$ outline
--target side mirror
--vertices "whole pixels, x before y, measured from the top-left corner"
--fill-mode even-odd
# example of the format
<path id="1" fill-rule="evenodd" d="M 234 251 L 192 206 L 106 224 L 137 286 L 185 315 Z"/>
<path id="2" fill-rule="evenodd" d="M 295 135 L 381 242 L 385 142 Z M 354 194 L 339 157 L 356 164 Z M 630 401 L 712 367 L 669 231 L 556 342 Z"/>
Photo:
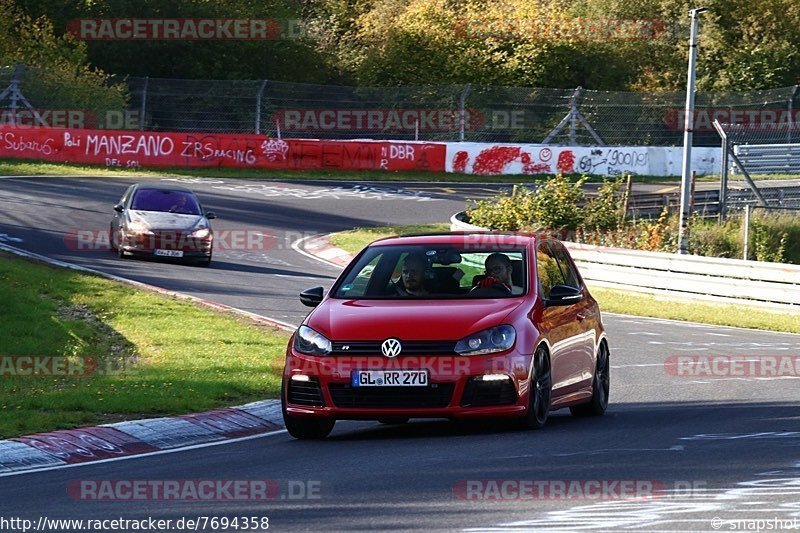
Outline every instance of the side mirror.
<path id="1" fill-rule="evenodd" d="M 551 290 L 549 297 L 545 302 L 546 306 L 565 306 L 573 304 L 581 300 L 583 296 L 581 290 L 577 288 L 564 285 L 554 285 Z"/>
<path id="2" fill-rule="evenodd" d="M 121 204 L 117 204 L 112 208 L 118 213 L 122 213 L 124 210 L 124 206 Z"/>
<path id="3" fill-rule="evenodd" d="M 303 305 L 310 307 L 316 307 L 322 301 L 324 292 L 323 286 L 316 287 L 307 289 L 300 293 L 300 300 Z"/>
<path id="4" fill-rule="evenodd" d="M 216 219 L 217 217 L 217 216 L 214 211 L 210 211 L 206 213 L 205 217 L 209 220 Z"/>

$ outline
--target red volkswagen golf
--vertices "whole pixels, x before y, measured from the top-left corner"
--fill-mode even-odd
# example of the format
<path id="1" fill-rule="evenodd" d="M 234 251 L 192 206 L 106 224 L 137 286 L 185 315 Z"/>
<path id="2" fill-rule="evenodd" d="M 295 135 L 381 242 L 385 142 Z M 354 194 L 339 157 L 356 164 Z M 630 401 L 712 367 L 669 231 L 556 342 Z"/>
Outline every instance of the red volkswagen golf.
<path id="1" fill-rule="evenodd" d="M 351 262 L 325 296 L 322 286 L 301 293 L 301 302 L 314 308 L 288 343 L 282 386 L 283 416 L 289 433 L 297 438 L 325 438 L 339 419 L 369 419 L 398 424 L 417 417 L 456 419 L 482 417 L 515 419 L 526 428 L 544 427 L 549 411 L 568 407 L 575 416 L 603 415 L 609 399 L 609 349 L 598 306 L 588 291 L 565 247 L 559 241 L 536 236 L 455 233 L 395 237 L 374 241 Z"/>

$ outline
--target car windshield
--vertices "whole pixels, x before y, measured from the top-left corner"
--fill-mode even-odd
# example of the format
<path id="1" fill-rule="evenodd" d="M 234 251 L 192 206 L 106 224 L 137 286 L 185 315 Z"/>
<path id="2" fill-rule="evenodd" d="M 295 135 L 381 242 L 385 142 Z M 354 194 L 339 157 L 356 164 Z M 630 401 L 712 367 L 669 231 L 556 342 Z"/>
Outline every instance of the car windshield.
<path id="1" fill-rule="evenodd" d="M 389 245 L 368 247 L 332 292 L 333 298 L 404 299 L 501 298 L 521 296 L 527 292 L 527 262 L 524 248 L 496 250 L 444 245 L 419 245 L 411 246 Z"/>
<path id="2" fill-rule="evenodd" d="M 200 215 L 201 211 L 198 202 L 193 194 L 189 192 L 164 189 L 141 189 L 136 192 L 131 205 L 131 209 L 135 210 L 165 212 L 193 215 Z"/>

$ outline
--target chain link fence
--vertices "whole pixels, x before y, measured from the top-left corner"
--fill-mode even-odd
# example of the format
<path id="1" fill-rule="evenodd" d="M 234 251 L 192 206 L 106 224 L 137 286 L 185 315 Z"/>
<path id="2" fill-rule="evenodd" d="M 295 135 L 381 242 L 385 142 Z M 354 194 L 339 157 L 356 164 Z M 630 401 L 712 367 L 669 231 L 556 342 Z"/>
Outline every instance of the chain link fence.
<path id="1" fill-rule="evenodd" d="M 122 97 L 110 98 L 100 88 L 82 89 L 79 83 L 58 84 L 57 80 L 34 68 L 1 67 L 0 72 L 0 112 L 6 125 L 18 110 L 68 110 L 80 105 L 97 113 L 96 127 L 120 127 L 101 120 L 111 112 L 125 114 L 124 128 L 152 131 L 251 133 L 287 138 L 364 139 L 541 143 L 577 146 L 679 146 L 683 141 L 685 93 L 649 93 L 467 85 L 400 87 L 350 87 L 257 80 L 196 80 L 149 78 L 111 78 L 107 90 Z M 712 123 L 715 118 L 723 122 L 794 118 L 800 106 L 798 86 L 741 93 L 697 93 L 694 146 L 719 146 L 719 138 Z"/>

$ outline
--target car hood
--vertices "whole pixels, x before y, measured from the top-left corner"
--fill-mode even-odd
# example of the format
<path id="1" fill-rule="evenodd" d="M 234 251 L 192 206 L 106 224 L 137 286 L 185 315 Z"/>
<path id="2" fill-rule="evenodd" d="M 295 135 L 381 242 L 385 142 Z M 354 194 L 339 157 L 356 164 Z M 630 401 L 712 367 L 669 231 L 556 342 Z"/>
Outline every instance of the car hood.
<path id="1" fill-rule="evenodd" d="M 131 210 L 129 213 L 129 218 L 131 222 L 140 222 L 146 225 L 149 229 L 170 230 L 186 230 L 195 228 L 205 218 L 201 215 L 191 215 L 165 212 L 147 211 Z"/>
<path id="2" fill-rule="evenodd" d="M 458 301 L 436 300 L 399 301 L 395 300 L 353 300 L 329 298 L 323 301 L 307 318 L 306 324 L 332 340 L 382 340 L 392 336 L 404 340 L 457 340 L 472 333 L 500 324 L 511 312 L 522 304 L 525 299 L 519 298 Z"/>

